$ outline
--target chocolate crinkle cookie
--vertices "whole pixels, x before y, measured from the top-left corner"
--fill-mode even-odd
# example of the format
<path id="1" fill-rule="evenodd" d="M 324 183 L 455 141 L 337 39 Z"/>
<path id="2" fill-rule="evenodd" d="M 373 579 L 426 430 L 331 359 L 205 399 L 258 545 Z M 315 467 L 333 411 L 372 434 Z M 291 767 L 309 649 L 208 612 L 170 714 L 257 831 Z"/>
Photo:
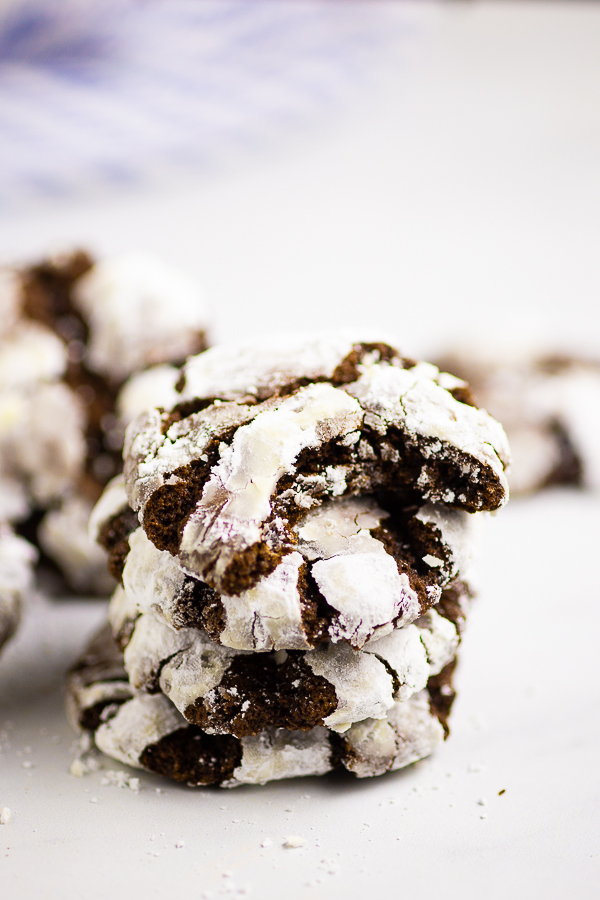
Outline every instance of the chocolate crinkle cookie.
<path id="1" fill-rule="evenodd" d="M 509 497 L 505 469 L 508 462 L 508 447 L 503 428 L 485 412 L 468 403 L 466 384 L 432 366 L 403 358 L 393 346 L 381 343 L 357 343 L 343 336 L 267 341 L 238 346 L 214 348 L 185 362 L 169 406 L 140 415 L 127 429 L 124 457 L 127 498 L 152 544 L 176 557 L 185 568 L 218 592 L 232 597 L 254 587 L 262 577 L 272 574 L 285 556 L 294 552 L 298 543 L 297 527 L 305 514 L 331 499 L 369 494 L 382 495 L 381 505 L 394 511 L 425 502 L 469 513 L 499 509 Z"/>
<path id="2" fill-rule="evenodd" d="M 570 485 L 596 492 L 600 491 L 600 360 L 528 350 L 504 350 L 475 347 L 466 347 L 446 353 L 440 364 L 468 380 L 478 403 L 502 421 L 510 440 L 512 455 L 510 486 L 514 495 L 532 493 L 553 485 Z"/>
<path id="3" fill-rule="evenodd" d="M 105 627 L 93 640 L 69 675 L 67 687 L 67 708 L 72 725 L 76 730 L 90 732 L 98 749 L 120 762 L 183 782 L 190 786 L 260 784 L 284 778 L 324 774 L 334 769 L 344 768 L 359 777 L 375 776 L 404 767 L 430 754 L 444 739 L 454 695 L 452 680 L 455 658 L 407 699 L 393 701 L 384 715 L 364 719 L 340 733 L 320 724 L 301 728 L 269 726 L 258 732 L 239 737 L 228 733 L 210 733 L 185 719 L 171 701 L 162 693 L 149 693 L 132 689 L 109 628 Z"/>
<path id="4" fill-rule="evenodd" d="M 56 256 L 29 267 L 0 269 L 0 519 L 12 522 L 21 533 L 40 546 L 43 559 L 59 569 L 71 588 L 82 593 L 110 593 L 115 584 L 106 571 L 105 552 L 87 536 L 89 514 L 108 480 L 122 469 L 121 455 L 124 427 L 119 396 L 125 382 L 152 365 L 164 379 L 163 370 L 173 371 L 189 355 L 206 347 L 206 309 L 199 289 L 185 274 L 148 255 L 130 254 L 95 261 L 83 250 Z M 138 387 L 128 385 L 125 413 L 145 407 Z"/>
<path id="5" fill-rule="evenodd" d="M 361 776 L 379 774 L 425 757 L 446 734 L 452 698 L 451 676 L 471 594 L 468 578 L 486 513 L 506 503 L 508 448 L 502 426 L 473 404 L 466 382 L 404 357 L 391 343 L 357 341 L 342 335 L 260 341 L 205 351 L 156 383 L 161 402 L 131 420 L 125 439 L 124 473 L 110 482 L 90 518 L 90 532 L 108 552 L 110 570 L 119 583 L 110 603 L 105 656 L 119 663 L 118 692 L 108 677 L 87 678 L 83 662 L 70 677 L 71 719 L 94 733 L 97 746 L 113 757 L 193 784 L 258 782 L 344 767 Z"/>
<path id="6" fill-rule="evenodd" d="M 477 545 L 483 517 L 438 507 L 427 502 L 397 511 L 393 516 L 381 508 L 371 495 L 330 500 L 304 514 L 292 531 L 297 542 L 293 551 L 283 556 L 274 571 L 237 595 L 220 594 L 198 578 L 187 573 L 174 556 L 155 547 L 140 526 L 130 533 L 126 544 L 117 544 L 110 553 L 120 561 L 126 551 L 121 580 L 129 600 L 139 612 L 153 612 L 174 630 L 188 627 L 203 628 L 212 639 L 237 650 L 307 650 L 329 641 L 346 642 L 359 650 L 365 643 L 410 623 L 437 604 L 444 588 L 469 569 Z M 113 526 L 115 540 L 119 531 Z"/>

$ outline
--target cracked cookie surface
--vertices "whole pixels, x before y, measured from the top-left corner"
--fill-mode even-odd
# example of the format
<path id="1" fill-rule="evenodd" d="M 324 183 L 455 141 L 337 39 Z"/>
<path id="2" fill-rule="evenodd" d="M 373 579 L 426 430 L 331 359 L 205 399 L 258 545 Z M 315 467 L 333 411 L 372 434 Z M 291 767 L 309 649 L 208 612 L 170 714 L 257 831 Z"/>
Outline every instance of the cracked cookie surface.
<path id="1" fill-rule="evenodd" d="M 190 786 L 214 784 L 230 787 L 242 784 L 260 784 L 283 778 L 323 774 L 335 768 L 344 767 L 359 777 L 372 776 L 403 767 L 430 754 L 444 738 L 444 728 L 449 708 L 440 716 L 435 699 L 435 687 L 431 692 L 428 686 L 402 701 L 395 701 L 385 718 L 365 720 L 352 726 L 342 736 L 320 725 L 306 731 L 269 727 L 257 734 L 239 738 L 228 734 L 209 735 L 196 725 L 188 723 L 165 695 L 134 692 L 128 699 L 123 696 L 123 682 L 118 675 L 119 656 L 105 628 L 76 664 L 68 680 L 67 693 L 72 722 L 77 729 L 90 731 L 98 748 L 121 762 L 178 780 Z M 104 707 L 99 715 L 88 717 L 86 704 L 95 699 L 77 690 L 83 681 L 89 689 L 96 682 L 102 685 Z M 447 696 L 452 695 L 450 662 L 436 678 L 444 682 Z M 113 703 L 108 686 L 113 683 Z"/>
<path id="2" fill-rule="evenodd" d="M 125 476 L 130 505 L 137 511 L 146 534 L 159 550 L 169 551 L 192 573 L 223 595 L 237 596 L 274 571 L 284 556 L 294 552 L 297 541 L 293 529 L 304 513 L 333 498 L 379 492 L 401 494 L 405 505 L 416 498 L 471 512 L 496 509 L 506 502 L 508 449 L 502 427 L 486 413 L 469 404 L 464 382 L 438 371 L 434 366 L 405 359 L 389 344 L 358 342 L 339 336 L 266 342 L 212 349 L 186 361 L 169 407 L 140 416 L 128 427 L 125 451 Z"/>
<path id="3" fill-rule="evenodd" d="M 405 700 L 417 692 L 454 657 L 460 640 L 460 617 L 466 614 L 469 593 L 461 585 L 452 589 L 446 601 L 418 618 L 415 623 L 366 643 L 360 652 L 345 644 L 324 644 L 316 650 L 262 653 L 234 650 L 215 643 L 197 628 L 182 628 L 176 632 L 152 612 L 133 614 L 125 591 L 119 587 L 112 600 L 108 618 L 124 649 L 124 663 L 133 689 L 167 695 L 185 719 L 209 733 L 229 733 L 241 737 L 258 733 L 267 727 L 284 727 L 302 731 L 321 724 L 342 734 L 354 723 L 369 718 L 382 718 L 397 700 Z"/>
<path id="4" fill-rule="evenodd" d="M 468 570 L 477 547 L 483 517 L 426 503 L 398 509 L 390 500 L 391 513 L 381 507 L 373 497 L 341 497 L 305 513 L 294 528 L 295 550 L 283 557 L 274 571 L 238 595 L 220 594 L 192 574 L 188 573 L 168 551 L 158 551 L 140 527 L 115 544 L 111 557 L 125 558 L 122 577 L 127 597 L 137 612 L 155 611 L 172 629 L 195 627 L 204 629 L 212 639 L 237 650 L 306 650 L 328 641 L 348 643 L 359 649 L 371 638 L 408 624 L 439 602 L 442 590 Z M 112 525 L 116 538 L 120 532 Z"/>

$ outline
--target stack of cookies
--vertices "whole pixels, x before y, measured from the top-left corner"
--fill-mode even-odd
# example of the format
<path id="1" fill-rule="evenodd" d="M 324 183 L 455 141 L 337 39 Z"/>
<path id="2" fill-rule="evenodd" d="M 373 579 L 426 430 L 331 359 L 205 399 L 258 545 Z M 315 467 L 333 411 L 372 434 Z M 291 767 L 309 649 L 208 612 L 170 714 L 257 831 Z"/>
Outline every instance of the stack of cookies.
<path id="1" fill-rule="evenodd" d="M 453 696 L 452 673 L 470 596 L 468 577 L 485 513 L 506 503 L 508 448 L 502 426 L 472 403 L 466 383 L 426 363 L 406 359 L 389 343 L 358 341 L 344 335 L 265 340 L 212 349 L 188 359 L 161 405 L 135 418 L 126 432 L 123 477 L 110 483 L 91 517 L 91 531 L 108 552 L 111 570 L 120 583 L 111 600 L 108 626 L 95 638 L 69 676 L 69 710 L 75 726 L 92 732 L 97 746 L 115 759 L 193 784 L 242 784 L 323 772 L 342 766 L 360 776 L 377 775 L 427 756 L 446 735 Z"/>

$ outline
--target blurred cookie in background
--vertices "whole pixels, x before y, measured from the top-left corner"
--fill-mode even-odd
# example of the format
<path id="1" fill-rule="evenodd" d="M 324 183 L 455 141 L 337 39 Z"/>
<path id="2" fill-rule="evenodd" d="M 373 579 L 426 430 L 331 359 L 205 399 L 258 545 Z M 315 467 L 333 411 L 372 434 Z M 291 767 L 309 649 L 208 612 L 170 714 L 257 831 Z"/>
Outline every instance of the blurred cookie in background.
<path id="1" fill-rule="evenodd" d="M 502 422 L 510 441 L 512 460 L 508 474 L 511 491 L 514 495 L 533 493 L 551 485 L 570 485 L 593 491 L 600 491 L 600 359 L 594 360 L 536 350 L 513 349 L 471 345 L 454 349 L 437 358 L 437 364 L 469 382 L 477 403 Z"/>
<path id="2" fill-rule="evenodd" d="M 37 557 L 36 549 L 22 538 L 15 535 L 10 527 L 3 522 L 0 526 L 0 650 L 16 631 L 20 621 L 24 599 L 33 586 L 33 567 Z"/>
<path id="3" fill-rule="evenodd" d="M 206 348 L 207 311 L 201 288 L 183 272 L 153 257 L 142 254 L 125 254 L 95 262 L 86 251 L 65 253 L 24 268 L 6 268 L 0 272 L 0 481 L 2 488 L 0 515 L 35 543 L 39 541 L 44 557 L 58 567 L 70 588 L 81 593 L 108 593 L 110 588 L 103 551 L 87 537 L 87 519 L 106 482 L 121 470 L 121 452 L 124 430 L 117 408 L 118 391 L 129 376 L 156 364 L 181 364 L 188 355 Z"/>

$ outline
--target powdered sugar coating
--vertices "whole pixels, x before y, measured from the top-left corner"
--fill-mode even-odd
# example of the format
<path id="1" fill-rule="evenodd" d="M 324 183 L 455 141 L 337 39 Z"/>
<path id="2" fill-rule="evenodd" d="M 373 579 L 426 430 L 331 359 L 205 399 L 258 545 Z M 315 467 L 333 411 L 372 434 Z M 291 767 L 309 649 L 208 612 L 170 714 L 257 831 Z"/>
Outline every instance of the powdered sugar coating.
<path id="1" fill-rule="evenodd" d="M 150 612 L 135 619 L 132 633 L 124 654 L 124 663 L 133 689 L 153 691 L 159 688 L 189 721 L 196 722 L 200 703 L 202 728 L 209 733 L 244 733 L 251 725 L 240 722 L 238 710 L 241 706 L 241 720 L 246 709 L 255 717 L 257 706 L 265 706 L 265 722 L 269 723 L 272 682 L 266 683 L 263 695 L 254 686 L 261 670 L 256 668 L 248 683 L 248 700 L 244 696 L 247 675 L 243 675 L 237 686 L 221 687 L 225 676 L 238 656 L 251 656 L 246 651 L 236 651 L 211 642 L 201 630 L 190 628 L 174 631 Z M 458 645 L 458 636 L 454 624 L 436 614 L 420 619 L 418 624 L 397 630 L 366 647 L 364 651 L 356 651 L 344 644 L 333 644 L 299 655 L 301 674 L 303 665 L 334 687 L 336 700 L 333 710 L 323 717 L 322 723 L 332 730 L 342 733 L 353 723 L 368 718 L 382 718 L 397 699 L 405 699 L 424 688 L 430 675 L 435 674 L 454 656 Z M 297 690 L 286 688 L 289 706 L 294 707 L 305 692 L 308 703 L 314 687 L 300 676 L 297 682 Z M 221 695 L 235 695 L 232 711 L 224 720 L 221 714 Z M 111 619 L 120 622 L 116 607 L 128 602 L 122 591 L 111 601 Z M 271 724 L 278 724 L 276 718 L 271 718 Z"/>
<path id="2" fill-rule="evenodd" d="M 352 723 L 368 717 L 383 718 L 394 701 L 393 679 L 387 669 L 374 655 L 352 650 L 348 645 L 332 646 L 325 649 L 319 649 L 306 654 L 306 661 L 314 673 L 324 678 L 334 686 L 337 699 L 337 708 L 324 719 L 324 725 L 335 731 L 342 733 L 348 730 Z"/>
<path id="3" fill-rule="evenodd" d="M 155 366 L 134 374 L 125 382 L 117 397 L 117 412 L 122 422 L 127 425 L 143 413 L 156 407 L 170 408 L 176 405 L 180 399 L 175 387 L 181 376 L 181 371 L 177 367 L 165 364 Z"/>
<path id="4" fill-rule="evenodd" d="M 0 267 L 0 340 L 11 330 L 16 323 L 19 314 L 20 296 L 21 287 L 19 278 L 15 270 L 7 267 Z"/>
<path id="5" fill-rule="evenodd" d="M 23 599 L 31 588 L 33 580 L 33 566 L 37 558 L 37 552 L 28 542 L 14 534 L 8 525 L 0 523 L 0 648 L 14 634 L 20 621 Z"/>
<path id="6" fill-rule="evenodd" d="M 431 609 L 417 620 L 415 624 L 419 631 L 419 635 L 424 647 L 429 670 L 427 676 L 437 675 L 456 655 L 460 641 L 460 637 L 455 624 L 437 613 L 435 609 Z M 375 652 L 380 652 L 379 643 L 376 647 Z"/>
<path id="7" fill-rule="evenodd" d="M 406 700 L 414 693 L 424 688 L 430 675 L 434 673 L 428 659 L 427 651 L 422 639 L 421 629 L 416 624 L 404 628 L 398 629 L 374 641 L 370 641 L 364 648 L 364 652 L 373 654 L 385 664 L 387 669 L 393 671 L 397 684 L 393 699 Z M 458 639 L 454 625 L 443 619 L 453 636 L 454 649 L 456 650 Z"/>
<path id="8" fill-rule="evenodd" d="M 98 262 L 78 280 L 74 290 L 74 300 L 89 321 L 90 335 L 87 357 L 89 367 L 116 382 L 122 381 L 135 371 L 154 364 L 181 359 L 198 350 L 203 343 L 208 317 L 203 296 L 195 281 L 177 269 L 150 255 L 131 253 L 113 257 Z"/>
<path id="9" fill-rule="evenodd" d="M 109 481 L 102 494 L 89 515 L 88 530 L 90 540 L 97 542 L 102 531 L 113 518 L 128 508 L 128 504 L 123 474 L 121 473 Z"/>
<path id="10" fill-rule="evenodd" d="M 108 477 L 120 468 L 119 455 L 125 430 L 115 407 L 116 390 L 130 373 L 153 362 L 181 363 L 188 353 L 196 353 L 205 347 L 206 307 L 193 280 L 152 257 L 128 255 L 94 263 L 86 252 L 77 251 L 57 255 L 21 269 L 0 269 L 0 520 L 26 520 L 30 514 L 51 510 L 42 530 L 45 547 L 74 589 L 102 593 L 110 589 L 110 582 L 102 571 L 101 550 L 89 545 L 81 526 L 83 506 L 98 495 Z M 138 407 L 143 403 L 139 390 L 132 390 Z"/>
<path id="11" fill-rule="evenodd" d="M 114 580 L 107 571 L 106 553 L 88 534 L 88 523 L 93 504 L 79 496 L 73 495 L 64 500 L 58 508 L 49 511 L 45 516 L 38 531 L 40 545 L 46 554 L 57 563 L 70 586 L 76 591 L 98 595 L 107 595 L 115 588 Z"/>
<path id="12" fill-rule="evenodd" d="M 358 535 L 367 536 L 369 530 L 378 527 L 384 519 L 389 518 L 389 513 L 381 508 L 372 497 L 343 497 L 333 501 L 326 502 L 321 506 L 309 512 L 294 528 L 298 536 L 299 546 L 304 557 L 309 560 L 326 559 L 336 555 L 352 552 L 352 539 Z"/>
<path id="13" fill-rule="evenodd" d="M 207 450 L 222 432 L 227 432 L 244 424 L 254 418 L 258 412 L 256 408 L 235 404 L 212 405 L 208 410 L 181 421 L 176 421 L 163 433 L 164 418 L 160 410 L 152 410 L 141 414 L 128 426 L 125 437 L 124 458 L 124 469 L 128 499 L 133 510 L 143 509 L 153 493 L 166 484 L 171 483 L 171 473 L 197 460 L 207 459 Z"/>
<path id="14" fill-rule="evenodd" d="M 85 454 L 83 431 L 83 410 L 75 394 L 65 385 L 56 381 L 65 371 L 67 359 L 64 344 L 44 326 L 31 322 L 20 322 L 4 335 L 0 343 L 0 482 L 3 488 L 0 503 L 0 518 L 11 521 L 26 518 L 31 504 L 44 506 L 71 488 L 80 474 Z"/>
<path id="15" fill-rule="evenodd" d="M 94 736 L 95 742 L 101 751 L 125 764 L 135 767 L 140 767 L 140 757 L 147 746 L 155 743 L 183 726 L 185 722 L 172 704 L 162 695 L 152 696 L 138 693 L 133 699 L 122 704 L 115 715 L 99 727 Z"/>
<path id="16" fill-rule="evenodd" d="M 329 501 L 304 515 L 295 528 L 298 542 L 294 551 L 284 556 L 274 571 L 237 596 L 211 594 L 220 606 L 223 624 L 218 634 L 211 632 L 211 637 L 229 648 L 254 651 L 305 650 L 325 639 L 347 642 L 360 649 L 368 640 L 408 624 L 421 614 L 423 598 L 419 599 L 406 572 L 399 573 L 398 562 L 367 529 L 376 530 L 390 521 L 389 513 L 381 509 L 372 497 L 344 497 Z M 130 549 L 123 572 L 123 582 L 129 598 L 140 613 L 152 610 L 174 629 L 200 624 L 201 608 L 190 619 L 194 593 L 202 583 L 191 577 L 170 552 L 157 550 L 140 528 L 129 537 Z M 471 561 L 480 516 L 423 504 L 413 517 L 426 526 L 439 559 L 426 586 L 426 606 L 438 601 L 443 588 Z M 307 621 L 305 577 L 312 577 L 328 607 L 327 620 L 323 619 L 318 635 L 311 634 Z"/>
<path id="17" fill-rule="evenodd" d="M 467 575 L 479 551 L 486 517 L 483 513 L 473 514 L 459 510 L 449 509 L 429 503 L 421 507 L 416 514 L 417 519 L 427 525 L 434 528 L 439 532 L 442 544 L 447 550 L 447 559 L 439 559 L 435 556 L 430 560 L 424 557 L 426 562 L 440 568 L 448 582 L 458 577 Z"/>
<path id="18" fill-rule="evenodd" d="M 26 518 L 29 510 L 30 503 L 26 487 L 20 479 L 0 472 L 0 522 L 14 522 Z"/>
<path id="19" fill-rule="evenodd" d="M 269 729 L 256 736 L 242 737 L 242 759 L 240 765 L 234 769 L 232 780 L 224 786 L 232 787 L 241 784 L 264 784 L 273 780 L 280 780 L 285 778 L 321 775 L 331 770 L 331 748 L 326 729 L 318 726 L 307 732 L 282 729 Z"/>
<path id="20" fill-rule="evenodd" d="M 12 330 L 3 334 L 0 346 L 0 391 L 15 390 L 24 390 L 35 386 L 40 382 L 54 381 L 65 372 L 67 361 L 66 349 L 63 342 L 47 328 L 37 323 L 21 321 Z"/>
<path id="21" fill-rule="evenodd" d="M 332 378 L 336 369 L 351 352 L 356 341 L 361 339 L 343 332 L 319 335 L 293 334 L 253 338 L 251 342 L 239 342 L 228 345 L 214 347 L 203 353 L 188 360 L 182 370 L 184 385 L 180 395 L 183 401 L 199 398 L 220 398 L 224 400 L 241 400 L 249 395 L 261 399 L 271 396 L 284 386 L 299 381 L 307 382 Z"/>
<path id="22" fill-rule="evenodd" d="M 331 637 L 336 641 L 344 639 L 359 648 L 381 626 L 397 621 L 400 626 L 417 618 L 419 610 L 419 601 L 406 573 L 399 573 L 396 562 L 385 551 L 381 543 L 368 536 L 356 535 L 349 554 L 318 561 L 312 565 L 312 572 L 322 594 L 330 605 L 339 612 Z"/>
<path id="23" fill-rule="evenodd" d="M 194 629 L 183 629 L 175 633 L 152 615 L 141 615 L 137 621 L 130 641 L 124 652 L 124 664 L 134 689 L 152 688 L 157 681 L 163 693 L 171 699 L 183 714 L 196 699 L 203 697 L 219 684 L 228 667 L 228 661 L 236 652 L 210 642 L 202 633 Z"/>
<path id="24" fill-rule="evenodd" d="M 430 754 L 444 740 L 442 726 L 429 708 L 427 692 L 423 691 L 407 701 L 395 703 L 385 720 L 371 720 L 355 725 L 344 735 L 346 748 L 341 759 L 341 764 L 359 777 L 371 777 L 402 768 Z M 240 761 L 228 779 L 220 782 L 224 788 L 245 784 L 264 784 L 273 780 L 324 774 L 334 768 L 332 748 L 327 729 L 318 726 L 306 732 L 283 729 L 267 729 L 258 735 L 245 737 L 240 740 Z M 95 731 L 95 742 L 100 750 L 123 763 L 140 768 L 148 768 L 143 754 L 173 734 L 185 734 L 186 722 L 164 696 L 136 694 L 133 698 L 120 705 L 115 714 Z"/>
<path id="25" fill-rule="evenodd" d="M 108 609 L 108 621 L 113 638 L 118 647 L 123 651 L 130 641 L 136 622 L 140 615 L 137 605 L 125 591 L 121 585 L 117 585 L 111 598 Z"/>
<path id="26" fill-rule="evenodd" d="M 303 450 L 317 448 L 325 441 L 344 436 L 356 431 L 361 421 L 360 407 L 345 393 L 328 384 L 314 384 L 302 389 L 279 404 L 277 409 L 265 411 L 248 424 L 238 428 L 230 446 L 222 449 L 219 460 L 183 530 L 179 554 L 183 564 L 206 579 L 209 572 L 211 585 L 222 590 L 225 573 L 234 562 L 237 553 L 263 541 L 264 535 L 263 525 L 272 511 L 271 498 L 282 476 L 293 472 L 296 459 Z M 335 495 L 345 493 L 345 484 L 332 478 L 329 493 Z"/>
<path id="27" fill-rule="evenodd" d="M 353 726 L 344 736 L 348 747 L 348 754 L 344 765 L 358 777 L 369 777 L 402 768 L 431 754 L 437 745 L 443 741 L 444 731 L 438 719 L 431 711 L 427 691 L 422 691 L 407 700 L 394 705 L 385 720 L 366 720 Z"/>
<path id="28" fill-rule="evenodd" d="M 160 551 L 149 541 L 141 528 L 133 532 L 129 537 L 130 550 L 123 572 L 123 584 L 128 598 L 139 612 L 155 611 L 159 615 L 170 625 L 175 626 L 177 615 L 177 601 L 186 580 L 185 572 L 173 557 L 165 551 Z"/>
<path id="29" fill-rule="evenodd" d="M 86 450 L 83 432 L 84 418 L 81 405 L 72 391 L 63 383 L 41 383 L 27 391 L 7 391 L 0 395 L 0 450 L 5 476 L 27 482 L 33 501 L 42 507 L 58 498 L 74 486 L 82 471 Z"/>
<path id="30" fill-rule="evenodd" d="M 253 587 L 235 597 L 221 596 L 225 619 L 225 625 L 219 636 L 219 642 L 229 647 L 253 651 L 307 649 L 311 646 L 303 624 L 302 607 L 298 584 L 299 572 L 304 560 L 300 553 L 293 552 L 284 557 L 273 573 L 262 579 Z"/>

